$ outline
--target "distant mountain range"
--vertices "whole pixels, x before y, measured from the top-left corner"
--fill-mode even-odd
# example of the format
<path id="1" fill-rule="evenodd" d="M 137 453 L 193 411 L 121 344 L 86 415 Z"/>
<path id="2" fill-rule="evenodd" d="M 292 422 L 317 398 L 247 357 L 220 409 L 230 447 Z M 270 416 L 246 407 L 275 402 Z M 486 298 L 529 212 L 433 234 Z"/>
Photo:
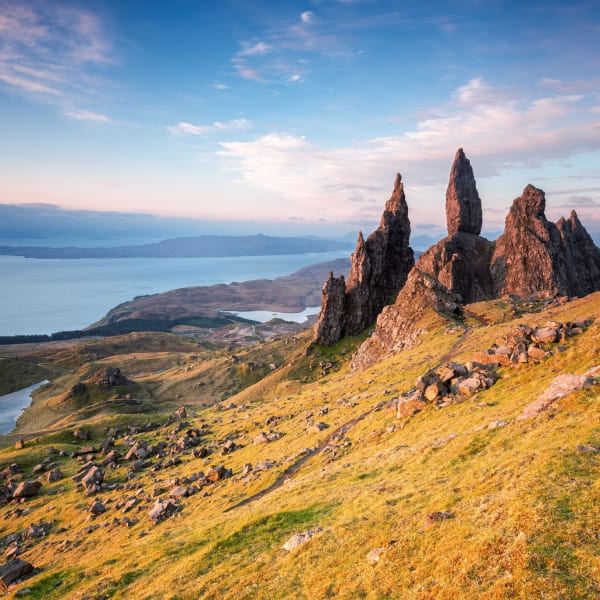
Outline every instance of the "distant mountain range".
<path id="1" fill-rule="evenodd" d="M 194 237 L 179 237 L 155 243 L 110 247 L 57 247 L 19 246 L 0 246 L 0 254 L 42 259 L 125 258 L 162 258 L 207 257 L 256 256 L 269 255 L 288 255 L 308 253 L 320 253 L 338 250 L 346 250 L 351 247 L 348 242 L 310 237 L 275 237 L 258 234 L 245 236 L 205 235 Z"/>

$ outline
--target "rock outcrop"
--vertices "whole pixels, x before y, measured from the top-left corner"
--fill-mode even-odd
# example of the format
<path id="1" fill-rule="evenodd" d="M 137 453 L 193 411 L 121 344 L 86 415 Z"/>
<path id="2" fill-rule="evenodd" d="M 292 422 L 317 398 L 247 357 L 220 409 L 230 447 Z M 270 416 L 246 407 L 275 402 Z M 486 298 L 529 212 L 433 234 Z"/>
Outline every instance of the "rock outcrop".
<path id="1" fill-rule="evenodd" d="M 460 232 L 480 235 L 482 226 L 482 212 L 481 201 L 479 197 L 472 168 L 470 162 L 466 157 L 462 148 L 458 148 L 450 173 L 450 179 L 446 195 L 446 214 L 448 234 L 451 236 Z"/>
<path id="2" fill-rule="evenodd" d="M 394 190 L 386 205 L 378 228 L 365 240 L 361 232 L 359 233 L 356 248 L 351 258 L 351 268 L 347 285 L 342 275 L 336 279 L 332 273 L 323 288 L 322 309 L 315 327 L 314 342 L 325 345 L 332 345 L 344 336 L 359 334 L 367 327 L 372 324 L 383 307 L 394 301 L 398 292 L 403 286 L 410 270 L 414 264 L 414 254 L 409 245 L 410 225 L 407 206 L 401 177 L 398 173 L 395 181 Z"/>
<path id="3" fill-rule="evenodd" d="M 414 346 L 428 329 L 447 320 L 452 322 L 461 321 L 463 317 L 462 300 L 459 296 L 451 292 L 435 278 L 415 267 L 411 271 L 404 287 L 399 294 L 395 303 L 384 308 L 378 318 L 374 333 L 360 347 L 352 359 L 352 369 L 361 369 L 371 365 L 385 357 Z"/>
<path id="4" fill-rule="evenodd" d="M 542 293 L 565 296 L 581 296 L 600 290 L 600 250 L 596 247 L 574 211 L 569 220 L 562 219 L 556 224 L 548 221 L 545 215 L 545 192 L 528 184 L 520 197 L 515 199 L 506 219 L 505 231 L 496 242 L 490 268 L 494 284 L 494 295 L 498 297 L 508 293 L 523 297 Z"/>

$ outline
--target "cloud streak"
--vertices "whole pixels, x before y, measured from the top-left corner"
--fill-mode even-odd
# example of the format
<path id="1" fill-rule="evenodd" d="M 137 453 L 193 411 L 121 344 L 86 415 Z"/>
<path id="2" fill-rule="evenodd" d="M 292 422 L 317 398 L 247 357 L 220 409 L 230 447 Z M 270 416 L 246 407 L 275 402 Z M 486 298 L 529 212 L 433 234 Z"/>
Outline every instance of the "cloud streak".
<path id="1" fill-rule="evenodd" d="M 97 15 L 87 9 L 52 3 L 35 3 L 29 4 L 0 0 L 0 83 L 12 91 L 59 105 L 75 105 L 83 99 L 90 99 L 93 93 L 91 70 L 99 66 L 112 63 L 111 48 L 103 29 L 103 24 Z M 79 120 L 85 111 L 70 110 L 63 108 L 63 112 Z"/>
<path id="2" fill-rule="evenodd" d="M 183 135 L 204 136 L 219 131 L 248 129 L 252 127 L 252 123 L 248 120 L 244 118 L 240 118 L 224 122 L 216 121 L 207 125 L 200 125 L 187 122 L 179 122 L 173 126 L 168 126 L 167 129 L 170 133 L 177 135 Z"/>

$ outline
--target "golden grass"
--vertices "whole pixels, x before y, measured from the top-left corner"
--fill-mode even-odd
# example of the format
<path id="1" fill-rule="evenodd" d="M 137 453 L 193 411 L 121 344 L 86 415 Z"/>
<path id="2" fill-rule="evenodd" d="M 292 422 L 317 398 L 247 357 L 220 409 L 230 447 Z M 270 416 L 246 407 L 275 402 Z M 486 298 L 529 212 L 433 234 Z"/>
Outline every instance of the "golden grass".
<path id="1" fill-rule="evenodd" d="M 0 537 L 24 529 L 29 523 L 52 519 L 67 530 L 36 542 L 22 555 L 42 570 L 26 582 L 34 598 L 262 598 L 393 598 L 410 599 L 591 598 L 600 593 L 599 561 L 600 455 L 578 450 L 577 446 L 600 445 L 600 399 L 597 387 L 571 394 L 533 420 L 514 420 L 560 372 L 582 373 L 600 362 L 600 329 L 596 322 L 583 334 L 568 341 L 566 350 L 538 363 L 501 369 L 502 378 L 490 389 L 462 402 L 440 410 L 430 406 L 401 426 L 389 401 L 413 386 L 415 378 L 451 352 L 459 361 L 486 347 L 514 323 L 599 316 L 600 294 L 534 315 L 471 329 L 466 335 L 437 330 L 412 349 L 356 374 L 348 370 L 348 355 L 338 356 L 338 370 L 305 385 L 288 379 L 292 367 L 279 369 L 226 401 L 237 408 L 192 407 L 191 423 L 208 422 L 211 441 L 231 437 L 244 447 L 226 456 L 213 455 L 201 460 L 185 457 L 181 466 L 155 474 L 143 472 L 134 478 L 150 491 L 156 479 L 187 475 L 218 462 L 232 468 L 235 476 L 183 501 L 182 515 L 153 527 L 146 514 L 151 501 L 144 502 L 133 527 L 107 526 L 87 534 L 82 530 L 91 523 L 107 523 L 123 515 L 113 507 L 117 499 L 130 492 L 106 491 L 100 495 L 111 509 L 91 522 L 85 510 L 90 503 L 67 479 L 44 487 L 44 493 L 26 504 L 29 514 L 0 521 Z M 22 451 L 7 449 L 0 452 L 2 464 L 17 462 L 31 469 L 49 445 L 70 450 L 75 447 L 68 433 L 57 433 Z M 348 430 L 330 443 L 337 451 L 315 451 L 286 482 L 254 502 L 225 511 L 273 484 L 306 448 L 321 448 L 332 433 L 346 424 Z M 280 548 L 292 533 L 317 526 L 324 529 L 291 555 Z M 131 417 L 89 417 L 96 444 L 108 422 L 165 418 L 157 414 Z M 271 470 L 241 478 L 242 466 L 269 459 L 276 464 Z M 270 428 L 285 434 L 280 440 L 256 446 L 251 442 L 256 434 Z M 425 517 L 433 511 L 450 511 L 454 518 L 429 523 Z M 163 375 L 172 384 L 189 372 L 174 366 Z M 385 548 L 377 565 L 368 564 L 366 554 L 375 547 Z M 125 467 L 106 473 L 109 481 L 124 481 Z M 310 430 L 309 421 L 324 421 L 330 427 L 320 432 Z M 488 315 L 480 304 L 476 310 L 491 322 L 499 309 L 494 304 Z M 167 428 L 143 435 L 150 441 L 164 438 Z M 64 460 L 65 475 L 73 475 L 78 465 Z M 64 492 L 53 497 L 46 492 L 64 486 Z M 264 424 L 272 416 L 282 417 L 275 425 Z M 493 421 L 507 422 L 503 427 L 488 428 Z M 276 351 L 266 344 L 265 356 Z"/>

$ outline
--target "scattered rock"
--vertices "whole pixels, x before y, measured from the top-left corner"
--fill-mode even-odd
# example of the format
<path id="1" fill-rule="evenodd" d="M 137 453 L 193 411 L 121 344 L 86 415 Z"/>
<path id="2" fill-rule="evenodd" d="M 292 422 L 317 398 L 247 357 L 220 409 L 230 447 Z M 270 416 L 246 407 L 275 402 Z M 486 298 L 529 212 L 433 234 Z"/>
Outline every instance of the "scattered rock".
<path id="1" fill-rule="evenodd" d="M 9 591 L 8 585 L 22 578 L 31 573 L 34 569 L 33 564 L 21 559 L 12 559 L 0 568 L 0 591 L 7 592 Z"/>
<path id="2" fill-rule="evenodd" d="M 38 481 L 25 481 L 20 483 L 19 483 L 17 487 L 13 493 L 13 498 L 15 499 L 32 497 L 37 495 L 42 486 L 42 484 Z"/>
<path id="3" fill-rule="evenodd" d="M 289 552 L 292 552 L 302 545 L 308 541 L 318 533 L 322 531 L 322 527 L 318 527 L 299 533 L 295 534 L 286 541 L 282 548 L 283 549 Z"/>
<path id="4" fill-rule="evenodd" d="M 370 564 L 374 565 L 378 563 L 380 560 L 381 555 L 383 554 L 386 549 L 385 547 L 379 547 L 371 550 L 367 555 L 367 560 Z"/>
<path id="5" fill-rule="evenodd" d="M 453 513 L 445 511 L 438 511 L 427 514 L 426 521 L 430 524 L 440 521 L 450 519 L 454 517 Z"/>

